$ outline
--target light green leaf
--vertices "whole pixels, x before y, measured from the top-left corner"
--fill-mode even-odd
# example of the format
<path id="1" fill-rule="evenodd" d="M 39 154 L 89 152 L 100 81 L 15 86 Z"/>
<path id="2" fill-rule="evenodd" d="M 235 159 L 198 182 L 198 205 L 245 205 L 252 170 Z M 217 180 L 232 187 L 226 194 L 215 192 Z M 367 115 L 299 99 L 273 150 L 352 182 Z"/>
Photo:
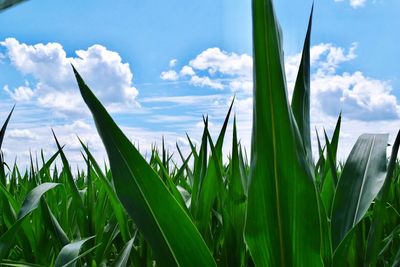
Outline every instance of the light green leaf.
<path id="1" fill-rule="evenodd" d="M 344 167 L 336 189 L 332 209 L 331 224 L 333 249 L 336 249 L 348 233 L 363 217 L 374 199 L 377 195 L 383 185 L 386 173 L 386 151 L 388 135 L 384 134 L 365 134 L 359 137 L 348 158 Z"/>

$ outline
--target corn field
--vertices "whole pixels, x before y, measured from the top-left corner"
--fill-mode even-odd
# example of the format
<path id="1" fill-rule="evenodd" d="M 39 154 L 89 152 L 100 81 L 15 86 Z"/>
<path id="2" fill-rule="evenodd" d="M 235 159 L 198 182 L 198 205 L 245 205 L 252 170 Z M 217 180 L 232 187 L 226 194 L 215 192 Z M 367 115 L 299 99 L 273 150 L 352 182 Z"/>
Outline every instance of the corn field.
<path id="1" fill-rule="evenodd" d="M 217 139 L 213 140 L 209 132 L 208 117 L 203 117 L 204 128 L 200 145 L 196 147 L 188 135 L 191 154 L 183 154 L 177 144 L 178 163 L 164 147 L 152 149 L 150 158 L 146 160 L 120 129 L 72 65 L 82 97 L 90 110 L 108 156 L 109 164 L 104 165 L 96 161 L 85 143 L 81 142 L 82 159 L 87 169 L 74 174 L 55 132 L 54 139 L 58 149 L 51 158 L 32 158 L 30 168 L 24 172 L 16 165 L 7 164 L 0 156 L 0 266 L 9 266 L 207 266 L 400 266 L 400 196 L 399 165 L 397 158 L 400 141 L 400 134 L 392 145 L 388 143 L 388 134 L 365 134 L 359 137 L 345 162 L 337 162 L 341 122 L 340 114 L 333 135 L 330 139 L 325 132 L 317 133 L 318 149 L 312 154 L 310 120 L 310 45 L 312 22 L 311 13 L 293 96 L 289 102 L 284 69 L 281 33 L 274 11 L 272 0 L 252 0 L 254 73 L 253 130 L 249 158 L 238 140 L 236 120 L 231 113 L 233 100 Z M 0 131 L 0 148 L 3 141 L 8 123 L 12 116 L 12 110 Z M 225 136 L 229 123 L 233 123 L 233 140 L 226 140 Z M 231 148 L 229 156 L 223 155 L 222 148 L 228 142 Z M 55 164 L 56 159 L 63 163 L 61 168 Z M 388 144 L 391 155 L 387 157 Z"/>

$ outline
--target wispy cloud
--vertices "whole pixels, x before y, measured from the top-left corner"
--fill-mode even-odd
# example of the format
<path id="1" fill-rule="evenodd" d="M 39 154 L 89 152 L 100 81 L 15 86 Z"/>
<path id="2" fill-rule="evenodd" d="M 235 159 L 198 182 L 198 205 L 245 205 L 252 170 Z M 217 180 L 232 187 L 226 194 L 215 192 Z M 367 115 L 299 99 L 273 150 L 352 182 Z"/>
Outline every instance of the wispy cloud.
<path id="1" fill-rule="evenodd" d="M 345 2 L 343 1 L 349 2 L 350 6 L 356 9 L 359 8 L 364 7 L 366 4 L 367 0 L 333 0 L 336 2 Z"/>

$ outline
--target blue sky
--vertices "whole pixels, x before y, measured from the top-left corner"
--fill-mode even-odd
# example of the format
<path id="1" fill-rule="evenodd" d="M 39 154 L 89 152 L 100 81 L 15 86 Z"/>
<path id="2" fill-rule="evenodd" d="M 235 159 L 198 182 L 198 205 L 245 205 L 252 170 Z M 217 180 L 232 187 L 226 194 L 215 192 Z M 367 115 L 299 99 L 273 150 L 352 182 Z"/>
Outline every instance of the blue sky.
<path id="1" fill-rule="evenodd" d="M 114 1 L 111 6 L 109 1 L 66 1 L 32 0 L 0 14 L 0 23 L 3 27 L 0 33 L 0 105 L 3 118 L 15 102 L 17 107 L 4 143 L 6 157 L 11 160 L 18 156 L 19 162 L 26 162 L 30 148 L 34 153 L 43 148 L 48 156 L 55 150 L 50 128 L 54 128 L 61 141 L 65 143 L 71 162 L 81 162 L 76 134 L 90 144 L 99 158 L 104 157 L 103 150 L 87 110 L 81 101 L 68 64 L 73 63 L 130 138 L 141 146 L 142 150 L 147 150 L 164 135 L 170 148 L 177 142 L 186 148 L 185 132 L 197 140 L 201 132 L 201 114 L 209 114 L 214 133 L 218 131 L 233 94 L 238 95 L 235 109 L 238 119 L 239 134 L 244 145 L 249 144 L 251 128 L 251 9 L 249 0 L 191 1 L 174 0 L 166 1 Z M 342 110 L 344 118 L 341 142 L 341 156 L 346 155 L 361 132 L 390 132 L 392 137 L 400 125 L 398 98 L 400 94 L 400 70 L 397 44 L 400 38 L 394 31 L 400 27 L 400 2 L 396 0 L 316 0 L 312 44 L 313 67 L 312 124 L 318 129 L 332 131 L 338 113 Z M 294 80 L 312 2 L 307 0 L 282 0 L 276 1 L 276 10 L 283 29 L 289 95 Z"/>

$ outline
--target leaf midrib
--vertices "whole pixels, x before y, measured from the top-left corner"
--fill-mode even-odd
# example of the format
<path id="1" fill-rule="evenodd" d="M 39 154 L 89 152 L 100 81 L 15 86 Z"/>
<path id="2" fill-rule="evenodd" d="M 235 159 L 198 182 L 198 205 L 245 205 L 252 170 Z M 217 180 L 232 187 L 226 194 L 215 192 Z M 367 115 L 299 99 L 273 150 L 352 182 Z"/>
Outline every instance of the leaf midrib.
<path id="1" fill-rule="evenodd" d="M 272 99 L 272 78 L 269 70 L 268 75 L 269 77 L 268 82 L 269 88 L 269 92 L 270 98 L 269 96 L 270 103 L 269 103 L 271 115 L 272 127 L 272 139 L 273 151 L 274 159 L 273 157 L 274 171 L 274 180 L 276 195 L 277 211 L 278 227 L 280 244 L 280 250 L 281 266 L 285 266 L 284 243 L 282 229 L 282 224 L 281 213 L 279 188 L 277 168 L 277 158 L 276 139 L 276 135 L 275 130 L 276 126 L 274 118 L 274 107 Z M 270 62 L 271 62 L 268 51 L 267 50 L 266 56 L 267 66 L 271 66 Z M 269 44 L 268 40 L 268 36 L 266 33 L 265 38 L 266 44 Z M 268 24 L 266 20 L 266 16 L 265 15 L 264 28 Z M 276 24 L 275 27 L 276 30 Z"/>

